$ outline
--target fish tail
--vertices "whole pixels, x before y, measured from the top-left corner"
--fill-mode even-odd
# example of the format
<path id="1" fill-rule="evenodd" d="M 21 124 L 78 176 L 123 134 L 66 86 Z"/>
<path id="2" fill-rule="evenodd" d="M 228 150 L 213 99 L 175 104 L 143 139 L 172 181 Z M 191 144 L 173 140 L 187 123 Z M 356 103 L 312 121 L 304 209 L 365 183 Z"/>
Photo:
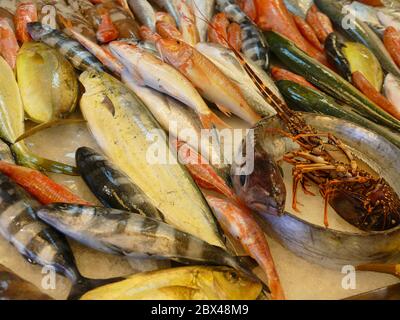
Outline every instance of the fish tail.
<path id="1" fill-rule="evenodd" d="M 41 171 L 45 171 L 55 173 L 60 173 L 70 175 L 79 175 L 76 167 L 72 166 L 59 162 L 43 158 L 29 152 L 26 147 L 22 142 L 18 142 L 20 143 L 13 144 L 10 148 L 18 164 L 29 168 L 34 169 Z"/>
<path id="2" fill-rule="evenodd" d="M 208 129 L 212 129 L 216 127 L 217 126 L 225 128 L 230 128 L 230 126 L 216 115 L 216 114 L 210 111 L 208 114 L 202 114 L 199 116 L 202 124 L 203 128 Z"/>
<path id="3" fill-rule="evenodd" d="M 356 267 L 356 270 L 361 271 L 367 271 L 384 273 L 391 274 L 395 276 L 400 277 L 400 264 L 363 264 L 365 265 L 360 265 Z"/>
<path id="4" fill-rule="evenodd" d="M 84 277 L 80 277 L 75 283 L 72 288 L 68 297 L 68 300 L 77 300 L 89 291 L 94 289 L 98 287 L 105 286 L 105 285 L 117 282 L 124 280 L 125 279 L 121 277 L 106 279 L 89 279 Z"/>

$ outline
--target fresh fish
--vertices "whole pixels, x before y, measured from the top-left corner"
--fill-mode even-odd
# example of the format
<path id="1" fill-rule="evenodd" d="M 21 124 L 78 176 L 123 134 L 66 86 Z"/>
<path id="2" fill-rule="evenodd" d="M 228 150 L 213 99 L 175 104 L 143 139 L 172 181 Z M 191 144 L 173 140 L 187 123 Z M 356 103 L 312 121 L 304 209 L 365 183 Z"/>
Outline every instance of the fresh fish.
<path id="1" fill-rule="evenodd" d="M 24 141 L 16 143 L 16 141 L 20 136 L 24 134 L 25 129 L 24 122 L 24 113 L 23 106 L 17 82 L 16 81 L 15 76 L 11 68 L 4 59 L 0 56 L 0 138 L 11 145 L 11 149 L 18 163 L 28 167 L 60 173 L 73 174 L 74 172 L 74 168 L 57 162 L 41 158 L 31 153 L 23 142 Z"/>
<path id="2" fill-rule="evenodd" d="M 155 31 L 155 27 L 156 21 L 155 12 L 153 8 L 147 0 L 129 0 L 128 2 L 131 9 L 136 17 L 138 18 L 141 23 L 149 28 L 153 31 Z"/>
<path id="3" fill-rule="evenodd" d="M 291 13 L 304 19 L 306 18 L 308 11 L 311 7 L 313 4 L 313 0 L 284 0 L 284 2 L 287 8 Z"/>
<path id="4" fill-rule="evenodd" d="M 38 19 L 36 3 L 28 1 L 26 2 L 20 2 L 18 3 L 14 19 L 15 23 L 16 32 L 16 36 L 19 42 L 23 43 L 31 40 L 30 36 L 27 31 L 26 27 L 28 22 L 36 22 Z"/>
<path id="5" fill-rule="evenodd" d="M 41 208 L 37 211 L 37 215 L 44 221 L 69 237 L 94 249 L 106 253 L 138 258 L 167 259 L 183 263 L 201 263 L 230 266 L 237 270 L 249 274 L 241 265 L 236 257 L 232 256 L 220 247 L 211 245 L 197 237 L 181 231 L 163 222 L 130 212 L 100 207 L 92 207 L 68 204 L 54 204 Z"/>
<path id="6" fill-rule="evenodd" d="M 221 111 L 227 114 L 234 114 L 249 123 L 253 124 L 260 120 L 260 116 L 254 111 L 250 107 L 240 91 L 237 85 L 228 78 L 220 69 L 201 53 L 191 46 L 185 43 L 172 39 L 161 39 L 157 41 L 157 47 L 164 60 L 173 66 L 178 70 L 192 82 L 202 95 L 207 100 L 215 103 Z"/>
<path id="7" fill-rule="evenodd" d="M 245 206 L 239 205 L 229 200 L 217 197 L 207 194 L 206 198 L 214 212 L 223 229 L 240 242 L 247 253 L 256 260 L 259 265 L 268 277 L 268 286 L 271 292 L 271 296 L 273 300 L 285 300 L 285 296 L 273 258 L 267 241 L 264 232 L 258 224 L 250 211 Z"/>
<path id="8" fill-rule="evenodd" d="M 10 242 L 23 257 L 29 262 L 43 266 L 52 267 L 58 273 L 66 277 L 72 282 L 73 286 L 69 296 L 71 299 L 79 297 L 85 292 L 101 285 L 117 280 L 118 279 L 98 280 L 88 279 L 82 276 L 76 266 L 73 254 L 65 238 L 55 230 L 37 218 L 36 212 L 40 206 L 38 202 L 29 196 L 27 192 L 10 180 L 7 176 L 0 174 L 0 235 Z"/>
<path id="9" fill-rule="evenodd" d="M 10 67 L 14 70 L 16 65 L 16 59 L 19 47 L 13 28 L 13 26 L 6 17 L 0 17 L 0 55 L 6 60 Z"/>
<path id="10" fill-rule="evenodd" d="M 170 0 L 151 0 L 149 1 L 157 5 L 160 9 L 164 9 L 166 11 L 174 18 L 175 22 L 178 27 L 180 26 L 179 23 L 180 23 L 179 16 L 177 9 L 174 3 L 174 1 Z"/>
<path id="11" fill-rule="evenodd" d="M 0 266 L 0 300 L 52 300 L 49 296 L 43 293 L 35 286 L 29 282 L 21 278 L 14 273 L 10 270 L 1 265 Z"/>
<path id="12" fill-rule="evenodd" d="M 199 117 L 202 124 L 203 128 L 211 129 L 214 123 L 223 123 L 209 108 L 195 88 L 189 80 L 171 66 L 155 57 L 146 51 L 136 46 L 121 42 L 113 42 L 109 45 L 112 53 L 119 59 L 136 79 L 139 84 L 148 86 L 156 90 L 167 94 L 175 98 L 191 108 L 196 112 Z"/>
<path id="13" fill-rule="evenodd" d="M 0 163 L 0 172 L 6 175 L 19 185 L 21 186 L 41 203 L 43 204 L 56 203 L 60 202 L 67 203 L 90 205 L 90 203 L 73 194 L 69 189 L 59 184 L 52 180 L 44 174 L 36 170 L 12 164 L 1 160 Z"/>
<path id="14" fill-rule="evenodd" d="M 101 46 L 96 43 L 98 42 L 93 41 L 88 38 L 77 32 L 66 22 L 66 28 L 77 41 L 83 46 L 91 53 L 105 66 L 113 73 L 118 76 L 121 74 L 123 67 L 119 62 L 109 51 L 105 49 Z"/>
<path id="15" fill-rule="evenodd" d="M 254 170 L 248 174 L 238 174 L 232 170 L 231 179 L 236 193 L 239 197 L 246 205 L 250 209 L 255 212 L 262 215 L 266 212 L 273 215 L 282 215 L 285 207 L 286 197 L 286 188 L 279 168 L 272 156 L 256 145 L 254 152 Z"/>
<path id="16" fill-rule="evenodd" d="M 188 300 L 255 300 L 261 294 L 262 288 L 260 283 L 251 281 L 235 271 L 229 268 L 223 267 L 197 266 L 189 266 L 144 273 L 136 274 L 121 282 L 99 288 L 89 292 L 80 299 L 85 300 Z"/>
<path id="17" fill-rule="evenodd" d="M 179 29 L 182 35 L 183 40 L 190 45 L 194 45 L 199 42 L 199 33 L 197 29 L 196 22 L 196 18 L 193 11 L 192 7 L 184 0 L 174 0 L 175 5 L 177 9 L 180 21 L 179 25 Z"/>
<path id="18" fill-rule="evenodd" d="M 241 63 L 232 51 L 216 44 L 206 43 L 199 43 L 195 46 L 197 50 L 208 58 L 228 77 L 238 86 L 247 102 L 253 110 L 263 117 L 268 117 L 277 113 L 263 97 Z M 265 84 L 268 84 L 269 88 L 279 97 L 281 96 L 273 81 L 266 72 L 256 65 L 249 59 L 245 58 Z"/>
<path id="19" fill-rule="evenodd" d="M 106 207 L 123 210 L 140 214 L 156 219 L 163 220 L 162 214 L 158 210 L 138 186 L 133 183 L 125 174 L 120 171 L 102 155 L 87 147 L 81 147 L 76 152 L 76 162 L 82 177 L 91 190 L 101 202 Z"/>
<path id="20" fill-rule="evenodd" d="M 56 21 L 62 31 L 63 28 L 65 28 L 62 21 L 67 20 L 71 21 L 74 30 L 79 33 L 88 38 L 94 41 L 96 38 L 95 31 L 90 21 L 85 18 L 84 13 L 91 9 L 93 6 L 89 1 L 75 0 L 67 0 L 68 4 L 63 1 L 56 1 L 52 4 L 56 10 Z M 66 31 L 66 32 L 69 37 L 68 31 Z M 44 21 L 42 19 L 37 21 Z"/>
<path id="21" fill-rule="evenodd" d="M 386 97 L 392 104 L 397 110 L 399 113 L 400 111 L 400 79 L 389 73 L 385 78 L 383 87 L 384 93 Z"/>
<path id="22" fill-rule="evenodd" d="M 108 11 L 112 22 L 118 30 L 120 40 L 121 39 L 138 39 L 139 24 L 128 12 L 119 6 L 113 1 L 106 1 L 106 2 L 99 4 L 95 6 L 86 14 L 86 17 L 97 29 L 101 21 L 99 19 L 102 12 Z"/>
<path id="23" fill-rule="evenodd" d="M 327 0 L 314 0 L 315 3 L 320 10 L 330 18 L 337 28 L 341 30 L 345 34 L 352 39 L 361 43 L 368 47 L 375 55 L 380 62 L 384 70 L 400 77 L 400 69 L 398 68 L 381 41 L 374 31 L 365 23 L 358 19 L 350 16 L 343 10 L 343 6 L 340 2 Z"/>
<path id="24" fill-rule="evenodd" d="M 36 122 L 43 123 L 59 118 L 61 118 L 73 112 L 77 104 L 79 90 L 77 77 L 73 66 L 56 50 L 42 43 L 30 42 L 25 42 L 21 48 L 17 57 L 17 73 L 18 83 L 25 111 L 30 119 Z"/>
<path id="25" fill-rule="evenodd" d="M 22 255 L 29 261 L 44 266 L 50 266 L 54 267 L 56 271 L 70 279 L 73 283 L 77 283 L 81 277 L 75 265 L 73 256 L 65 239 L 50 227 L 36 218 L 35 210 L 41 205 L 32 198 L 20 187 L 10 180 L 7 176 L 0 174 L 0 197 L 1 201 L 0 210 L 0 235 L 12 244 L 18 251 Z"/>
<path id="26" fill-rule="evenodd" d="M 361 3 L 356 1 L 350 2 L 352 3 L 345 2 L 344 9 L 357 18 L 366 23 L 377 33 L 382 36 L 384 31 L 388 26 L 392 26 L 400 31 L 400 15 L 398 11 L 389 8 L 379 7 L 374 7 L 367 5 Z"/>
<path id="27" fill-rule="evenodd" d="M 40 41 L 57 50 L 71 62 L 77 69 L 81 70 L 94 69 L 98 71 L 104 71 L 105 69 L 98 59 L 89 52 L 77 41 L 70 38 L 63 33 L 39 22 L 28 23 L 28 31 L 33 39 L 36 41 Z"/>
<path id="28" fill-rule="evenodd" d="M 203 197 L 186 170 L 174 161 L 175 157 L 170 150 L 166 138 L 162 136 L 163 131 L 150 112 L 136 96 L 118 80 L 104 73 L 91 71 L 82 73 L 80 80 L 84 86 L 86 91 L 81 100 L 81 110 L 93 135 L 105 154 L 124 172 L 137 184 L 163 214 L 166 222 L 181 230 L 194 235 L 214 245 L 224 246 L 219 234 L 213 217 Z M 161 159 L 155 156 L 161 150 L 162 152 Z"/>
<path id="29" fill-rule="evenodd" d="M 190 0 L 191 6 L 193 10 L 196 21 L 196 25 L 199 33 L 200 42 L 207 42 L 207 36 L 208 24 L 211 20 L 214 14 L 215 8 L 215 0 Z"/>
<path id="30" fill-rule="evenodd" d="M 210 142 L 209 136 L 203 133 L 200 121 L 197 118 L 195 112 L 188 108 L 183 104 L 177 100 L 169 96 L 155 90 L 151 88 L 139 85 L 131 74 L 125 69 L 122 75 L 122 80 L 144 103 L 148 108 L 164 130 L 174 137 L 186 142 L 192 147 L 203 155 L 206 160 L 214 166 L 224 172 L 228 170 L 228 166 L 224 164 L 220 149 L 220 144 L 216 141 Z"/>
<path id="31" fill-rule="evenodd" d="M 241 28 L 242 32 L 242 51 L 246 57 L 247 57 L 260 67 L 267 68 L 269 64 L 269 60 L 268 51 L 265 40 L 262 35 L 258 29 L 250 20 L 246 15 L 240 8 L 236 3 L 235 0 L 216 0 L 218 6 L 220 11 L 226 13 L 230 19 L 239 24 Z"/>

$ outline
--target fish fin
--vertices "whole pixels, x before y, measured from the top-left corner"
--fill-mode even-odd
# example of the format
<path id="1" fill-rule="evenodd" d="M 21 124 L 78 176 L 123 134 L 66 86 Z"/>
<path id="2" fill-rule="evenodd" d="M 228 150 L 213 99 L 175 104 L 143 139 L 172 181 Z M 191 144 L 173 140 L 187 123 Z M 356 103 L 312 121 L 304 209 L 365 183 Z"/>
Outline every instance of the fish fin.
<path id="1" fill-rule="evenodd" d="M 225 115 L 230 117 L 232 114 L 230 110 L 224 106 L 219 104 L 216 104 L 216 105 L 220 111 L 224 113 Z"/>
<path id="2" fill-rule="evenodd" d="M 107 111 L 108 109 L 114 118 L 115 115 L 115 107 L 111 99 L 106 95 L 104 95 L 102 102 L 105 106 L 107 109 Z"/>
<path id="3" fill-rule="evenodd" d="M 20 142 L 16 144 L 13 144 L 10 148 L 16 160 L 17 164 L 33 169 L 55 173 L 58 173 L 70 175 L 79 175 L 78 171 L 76 167 L 59 162 L 43 158 L 40 157 L 28 151 L 25 145 L 20 145 L 24 142 Z"/>
<path id="4" fill-rule="evenodd" d="M 210 129 L 215 128 L 215 125 L 218 125 L 224 128 L 230 128 L 230 126 L 221 119 L 214 113 L 210 111 L 210 113 L 206 115 L 202 115 L 202 113 L 199 117 L 202 124 L 205 129 Z"/>
<path id="5" fill-rule="evenodd" d="M 77 281 L 73 286 L 68 297 L 68 300 L 77 300 L 87 292 L 101 286 L 125 280 L 125 278 L 121 277 L 112 278 L 108 279 L 90 279 L 82 277 L 82 278 Z"/>
<path id="6" fill-rule="evenodd" d="M 39 132 L 49 128 L 70 124 L 82 123 L 87 121 L 84 119 L 55 119 L 57 120 L 52 120 L 48 122 L 40 124 L 26 131 L 20 136 L 16 139 L 15 143 L 19 142 Z"/>

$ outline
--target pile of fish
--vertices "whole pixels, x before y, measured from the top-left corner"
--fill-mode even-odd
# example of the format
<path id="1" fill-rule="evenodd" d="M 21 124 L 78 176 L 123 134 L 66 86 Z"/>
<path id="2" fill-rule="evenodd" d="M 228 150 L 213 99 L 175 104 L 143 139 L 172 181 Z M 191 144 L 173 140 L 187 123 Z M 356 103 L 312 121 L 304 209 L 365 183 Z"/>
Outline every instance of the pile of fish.
<path id="1" fill-rule="evenodd" d="M 299 184 L 309 196 L 308 184 L 317 185 L 323 198 L 349 223 L 366 232 L 390 230 L 400 226 L 400 198 L 386 180 L 360 168 L 351 150 L 331 134 L 322 134 L 306 123 L 299 111 L 325 114 L 355 123 L 388 140 L 394 148 L 400 148 L 400 4 L 383 0 L 377 8 L 357 1 L 235 0 L 14 0 L 0 3 L 0 233 L 28 262 L 53 269 L 72 283 L 69 299 L 253 299 L 261 298 L 285 299 L 285 294 L 260 219 L 265 214 L 281 216 L 285 212 L 286 190 L 279 164 L 259 143 L 260 136 L 256 137 L 252 172 L 236 172 L 226 149 L 224 133 L 232 129 L 226 122 L 227 117 L 238 117 L 249 126 L 291 138 L 301 148 L 279 159 L 293 165 L 293 209 L 297 210 L 296 191 Z M 74 151 L 76 167 L 32 154 L 24 139 L 46 128 L 84 121 L 102 152 L 83 146 Z M 120 279 L 89 279 L 81 274 L 67 238 L 99 252 L 142 261 L 148 271 Z M 0 291 L 0 299 L 45 299 L 41 292 L 8 269 L 3 270 L 8 290 Z M 48 177 L 47 172 L 81 176 L 101 205 L 91 203 Z M 286 125 L 282 130 L 262 127 L 262 119 L 277 117 Z M 331 153 L 334 147 L 345 156 L 338 160 Z"/>

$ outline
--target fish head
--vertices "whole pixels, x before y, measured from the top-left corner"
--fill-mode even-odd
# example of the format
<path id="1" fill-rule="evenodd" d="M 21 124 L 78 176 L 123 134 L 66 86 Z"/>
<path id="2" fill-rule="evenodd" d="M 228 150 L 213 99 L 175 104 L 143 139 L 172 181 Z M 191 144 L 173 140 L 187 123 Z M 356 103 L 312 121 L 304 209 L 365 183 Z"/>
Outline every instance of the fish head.
<path id="1" fill-rule="evenodd" d="M 92 219 L 95 214 L 95 207 L 86 206 L 71 204 L 65 204 L 61 203 L 59 204 L 52 204 L 39 208 L 36 212 L 37 216 L 42 220 L 56 229 L 65 234 L 71 234 L 71 232 L 78 230 L 83 230 L 90 224 Z"/>
<path id="2" fill-rule="evenodd" d="M 92 92 L 98 92 L 102 90 L 101 88 L 103 83 L 103 74 L 99 73 L 99 72 L 92 69 L 91 69 L 84 72 L 79 76 L 79 80 L 83 85 L 85 88 L 85 92 L 86 94 Z"/>
<path id="3" fill-rule="evenodd" d="M 256 148 L 254 156 L 254 170 L 249 174 L 232 174 L 231 176 L 233 185 L 236 193 L 243 202 L 252 210 L 260 214 L 282 215 L 284 211 L 286 199 L 286 190 L 280 169 L 271 155 L 260 149 Z"/>
<path id="4" fill-rule="evenodd" d="M 54 29 L 49 26 L 50 25 L 43 24 L 39 22 L 31 22 L 27 24 L 27 28 L 28 32 L 32 38 L 32 39 L 36 41 L 40 40 L 43 36 L 50 34 Z"/>
<path id="5" fill-rule="evenodd" d="M 131 64 L 135 64 L 138 62 L 141 55 L 142 49 L 137 46 L 136 44 L 124 42 L 125 41 L 114 41 L 109 44 L 109 48 L 111 52 L 125 67 L 129 68 L 133 65 Z"/>
<path id="6" fill-rule="evenodd" d="M 190 65 L 189 63 L 193 54 L 193 48 L 181 41 L 176 39 L 172 39 L 161 39 L 156 42 L 156 46 L 161 56 L 164 61 L 178 69 L 186 67 Z"/>
<path id="7" fill-rule="evenodd" d="M 201 276 L 199 277 L 201 282 L 202 287 L 208 286 L 212 286 L 213 291 L 222 295 L 221 298 L 231 300 L 239 300 L 256 299 L 261 292 L 263 286 L 258 282 L 251 280 L 237 271 L 231 268 L 227 267 L 217 267 L 213 268 L 212 275 L 212 281 L 208 281 L 207 275 Z"/>

